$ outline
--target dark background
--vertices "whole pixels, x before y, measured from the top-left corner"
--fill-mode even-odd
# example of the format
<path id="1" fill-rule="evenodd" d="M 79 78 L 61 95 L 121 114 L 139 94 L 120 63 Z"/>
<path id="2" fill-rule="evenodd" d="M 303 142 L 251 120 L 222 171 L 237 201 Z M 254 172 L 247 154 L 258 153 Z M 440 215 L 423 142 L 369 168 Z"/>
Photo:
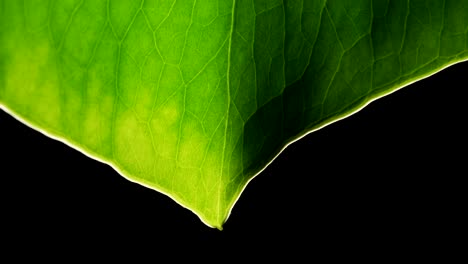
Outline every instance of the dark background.
<path id="1" fill-rule="evenodd" d="M 114 243 L 122 245 L 152 246 L 161 243 L 178 247 L 186 244 L 192 246 L 202 245 L 209 251 L 233 241 L 241 241 L 242 251 L 254 251 L 256 246 L 265 245 L 304 247 L 311 249 L 338 250 L 355 247 L 363 252 L 371 249 L 386 252 L 413 252 L 418 245 L 434 246 L 447 245 L 455 251 L 459 246 L 450 236 L 462 238 L 461 229 L 467 222 L 461 217 L 466 209 L 466 185 L 461 181 L 467 177 L 467 138 L 466 118 L 468 102 L 464 94 L 467 88 L 468 63 L 461 63 L 372 103 L 356 114 L 313 133 L 288 147 L 270 166 L 251 182 L 239 199 L 222 231 L 206 227 L 196 215 L 159 193 L 126 180 L 105 164 L 95 161 L 57 141 L 50 139 L 18 122 L 0 110 L 0 144 L 1 236 L 8 244 L 20 247 L 43 244 L 46 238 L 65 248 L 69 242 L 85 239 L 91 245 Z"/>

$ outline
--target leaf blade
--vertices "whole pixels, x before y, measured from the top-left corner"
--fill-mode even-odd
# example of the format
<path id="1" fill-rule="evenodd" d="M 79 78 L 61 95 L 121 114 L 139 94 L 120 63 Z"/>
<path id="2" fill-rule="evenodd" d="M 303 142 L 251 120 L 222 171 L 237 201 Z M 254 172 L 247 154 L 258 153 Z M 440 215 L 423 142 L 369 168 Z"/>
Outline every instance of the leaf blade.
<path id="1" fill-rule="evenodd" d="M 111 165 L 126 178 L 164 193 L 194 212 L 208 225 L 221 228 L 243 189 L 259 173 L 289 144 L 307 134 L 357 111 L 372 101 L 452 64 L 466 60 L 468 56 L 468 8 L 466 3 L 454 1 L 392 1 L 384 2 L 364 1 L 349 3 L 318 1 L 237 1 L 230 2 L 178 1 L 162 4 L 158 1 L 143 1 L 136 3 L 125 1 L 73 1 L 47 6 L 29 0 L 24 4 L 3 2 L 0 37 L 3 49 L 1 73 L 0 105 L 35 129 L 66 143 L 92 157 Z M 30 12 L 39 7 L 41 12 Z"/>

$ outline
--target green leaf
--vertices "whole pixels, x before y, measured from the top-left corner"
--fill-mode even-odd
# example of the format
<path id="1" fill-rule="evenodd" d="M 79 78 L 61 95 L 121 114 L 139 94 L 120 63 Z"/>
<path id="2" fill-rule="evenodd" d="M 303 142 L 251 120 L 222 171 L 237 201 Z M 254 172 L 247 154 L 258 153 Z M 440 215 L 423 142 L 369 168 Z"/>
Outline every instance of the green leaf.
<path id="1" fill-rule="evenodd" d="M 16 1 L 0 0 L 0 107 L 30 126 L 77 149 L 94 158 L 111 165 L 128 179 L 166 194 L 198 215 L 203 222 L 210 226 L 221 228 L 240 194 L 250 180 L 267 166 L 288 144 L 313 131 L 355 112 L 373 100 L 458 62 L 468 59 L 468 0 L 355 1 L 259 0 L 151 0 L 129 1 L 120 0 Z"/>

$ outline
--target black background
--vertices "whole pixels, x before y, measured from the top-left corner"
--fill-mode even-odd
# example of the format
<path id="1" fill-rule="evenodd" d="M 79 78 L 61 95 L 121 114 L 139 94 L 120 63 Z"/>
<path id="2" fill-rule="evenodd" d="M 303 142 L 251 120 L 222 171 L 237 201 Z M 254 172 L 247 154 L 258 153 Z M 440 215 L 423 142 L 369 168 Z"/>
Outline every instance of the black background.
<path id="1" fill-rule="evenodd" d="M 205 226 L 196 215 L 159 193 L 126 180 L 111 168 L 84 155 L 57 141 L 50 139 L 18 122 L 0 110 L 0 160 L 2 237 L 8 244 L 22 248 L 28 245 L 37 246 L 51 240 L 65 249 L 69 243 L 83 239 L 91 246 L 112 243 L 123 245 L 151 246 L 161 243 L 172 246 L 204 246 L 209 253 L 214 247 L 224 247 L 233 251 L 255 251 L 258 245 L 290 246 L 329 250 L 336 253 L 346 248 L 355 248 L 359 252 L 381 250 L 385 252 L 412 252 L 420 245 L 437 248 L 449 244 L 454 251 L 458 246 L 450 236 L 461 236 L 461 229 L 467 222 L 461 217 L 466 209 L 466 185 L 461 182 L 467 175 L 467 130 L 466 126 L 467 98 L 463 96 L 467 88 L 468 63 L 461 63 L 372 103 L 356 114 L 313 133 L 288 147 L 271 165 L 249 184 L 236 205 L 222 232 Z M 241 241 L 242 249 L 229 248 L 226 243 Z"/>

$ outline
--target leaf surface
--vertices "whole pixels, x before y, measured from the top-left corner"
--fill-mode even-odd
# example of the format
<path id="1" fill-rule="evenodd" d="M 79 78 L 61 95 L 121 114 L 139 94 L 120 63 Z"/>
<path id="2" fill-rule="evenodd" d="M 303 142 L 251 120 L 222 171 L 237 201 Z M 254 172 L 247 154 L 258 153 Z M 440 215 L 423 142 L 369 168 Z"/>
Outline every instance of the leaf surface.
<path id="1" fill-rule="evenodd" d="M 468 59 L 468 1 L 446 0 L 373 1 L 239 0 L 154 0 L 126 1 L 122 0 L 14 1 L 1 0 L 0 8 L 0 107 L 34 128 L 112 166 L 128 179 L 162 192 L 197 214 L 203 222 L 210 226 L 221 228 L 244 187 L 289 144 L 302 136 L 355 112 L 373 100 L 458 62 Z"/>

